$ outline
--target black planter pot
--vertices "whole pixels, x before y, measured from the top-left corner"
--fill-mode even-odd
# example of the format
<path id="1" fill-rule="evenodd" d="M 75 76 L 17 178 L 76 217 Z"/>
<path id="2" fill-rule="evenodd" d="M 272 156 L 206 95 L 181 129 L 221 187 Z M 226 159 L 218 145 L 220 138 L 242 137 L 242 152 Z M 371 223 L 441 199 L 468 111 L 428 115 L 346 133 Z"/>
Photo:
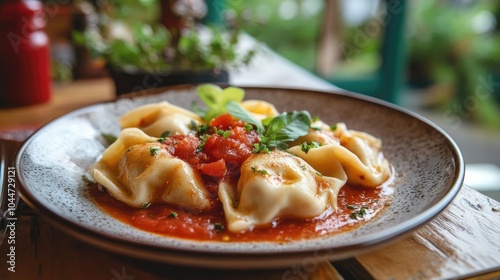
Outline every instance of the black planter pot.
<path id="1" fill-rule="evenodd" d="M 185 84 L 214 83 L 222 83 L 227 84 L 229 81 L 229 73 L 226 71 L 221 71 L 216 73 L 211 70 L 199 71 L 173 71 L 166 73 L 151 73 L 135 70 L 119 69 L 111 67 L 107 67 L 115 85 L 115 92 L 117 96 L 122 94 L 134 92 L 139 92 L 144 90 L 176 85 Z"/>

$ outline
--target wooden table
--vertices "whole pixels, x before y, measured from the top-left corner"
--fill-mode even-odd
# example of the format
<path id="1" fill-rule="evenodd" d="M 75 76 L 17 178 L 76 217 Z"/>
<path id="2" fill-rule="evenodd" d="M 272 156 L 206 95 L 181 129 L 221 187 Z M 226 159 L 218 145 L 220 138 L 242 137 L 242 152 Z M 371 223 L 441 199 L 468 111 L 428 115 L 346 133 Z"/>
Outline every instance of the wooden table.
<path id="1" fill-rule="evenodd" d="M 5 241 L 0 250 L 0 279 L 111 279 L 115 280 L 152 279 L 443 279 L 456 278 L 487 279 L 500 278 L 500 203 L 464 185 L 456 198 L 440 215 L 410 235 L 376 250 L 342 261 L 320 263 L 314 266 L 299 264 L 295 266 L 269 270 L 249 271 L 213 270 L 181 267 L 144 261 L 117 255 L 89 246 L 61 231 L 26 206 L 21 209 L 16 225 L 16 263 L 15 272 L 10 272 L 6 260 L 10 250 Z M 90 104 L 114 99 L 112 82 L 108 79 L 98 80 L 81 81 L 54 87 L 52 99 L 49 103 L 26 107 L 0 110 L 0 129 L 38 126 L 76 108 Z M 328 90 L 335 88 L 271 52 L 270 56 L 261 56 L 248 68 L 234 74 L 231 83 L 237 85 L 273 85 Z"/>

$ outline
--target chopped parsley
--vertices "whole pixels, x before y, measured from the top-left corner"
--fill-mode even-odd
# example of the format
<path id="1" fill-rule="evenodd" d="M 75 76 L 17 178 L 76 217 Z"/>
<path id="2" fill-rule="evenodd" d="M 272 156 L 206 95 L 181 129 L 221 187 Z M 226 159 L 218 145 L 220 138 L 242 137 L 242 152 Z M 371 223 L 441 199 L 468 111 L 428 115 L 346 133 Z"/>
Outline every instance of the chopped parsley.
<path id="1" fill-rule="evenodd" d="M 177 218 L 178 217 L 178 213 L 174 211 L 173 211 L 167 216 L 170 218 Z"/>
<path id="2" fill-rule="evenodd" d="M 305 142 L 299 145 L 301 145 L 301 150 L 305 153 L 307 154 L 311 148 L 317 148 L 321 146 L 321 144 L 317 142 L 313 141 L 310 143 Z"/>
<path id="3" fill-rule="evenodd" d="M 200 145 L 199 145 L 196 147 L 195 152 L 199 153 L 203 151 L 205 143 L 206 143 L 206 140 L 211 136 L 207 134 L 202 134 L 204 135 L 200 135 L 199 137 L 201 141 Z"/>
<path id="4" fill-rule="evenodd" d="M 94 184 L 97 183 L 93 180 L 89 178 L 88 178 L 86 174 L 83 174 L 81 177 L 84 182 L 89 186 Z"/>
<path id="5" fill-rule="evenodd" d="M 213 128 L 215 133 L 219 135 L 225 137 L 223 138 L 228 138 L 230 135 L 231 131 L 229 130 L 221 130 L 214 126 Z"/>
<path id="6" fill-rule="evenodd" d="M 254 167 L 251 167 L 251 170 L 254 172 L 259 173 L 265 175 L 269 174 L 268 173 L 266 170 L 262 169 L 258 169 Z"/>
<path id="7" fill-rule="evenodd" d="M 170 131 L 166 131 L 164 132 L 163 132 L 158 140 L 158 142 L 164 142 L 168 136 L 169 136 L 171 132 Z"/>
<path id="8" fill-rule="evenodd" d="M 365 206 L 361 206 L 361 207 L 353 205 L 348 205 L 347 207 L 352 210 L 353 210 L 350 215 L 349 217 L 352 219 L 360 219 L 364 218 L 368 213 L 369 215 L 369 208 Z"/>
<path id="9" fill-rule="evenodd" d="M 210 127 L 208 123 L 204 123 L 206 124 L 200 124 L 197 129 L 196 131 L 197 131 L 198 136 L 200 136 L 200 137 L 206 134 L 210 129 Z"/>
<path id="10" fill-rule="evenodd" d="M 335 131 L 337 128 L 337 124 L 333 124 L 335 125 L 331 125 L 330 128 L 331 131 Z"/>
<path id="11" fill-rule="evenodd" d="M 213 224 L 214 228 L 216 232 L 222 232 L 224 229 L 224 225 L 221 223 L 217 223 L 217 222 Z"/>
<path id="12" fill-rule="evenodd" d="M 150 155 L 153 156 L 157 155 L 160 149 L 159 147 L 150 147 Z"/>
<path id="13" fill-rule="evenodd" d="M 193 131 L 197 131 L 198 130 L 198 126 L 196 122 L 193 120 L 192 119 L 188 125 L 188 128 Z"/>

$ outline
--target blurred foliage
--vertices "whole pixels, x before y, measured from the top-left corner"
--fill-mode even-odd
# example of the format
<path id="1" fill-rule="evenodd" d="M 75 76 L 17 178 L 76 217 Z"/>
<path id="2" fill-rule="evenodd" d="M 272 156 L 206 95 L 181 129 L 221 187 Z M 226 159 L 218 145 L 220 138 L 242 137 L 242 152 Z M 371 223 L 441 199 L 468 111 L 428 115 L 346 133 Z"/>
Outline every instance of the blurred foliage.
<path id="1" fill-rule="evenodd" d="M 499 102 L 495 102 L 495 97 L 500 100 L 500 2 L 495 0 L 458 1 L 454 0 L 409 0 L 408 15 L 408 81 L 411 86 L 426 86 L 434 84 L 447 84 L 452 91 L 443 104 L 439 104 L 444 109 L 454 108 L 453 113 L 465 119 L 470 119 L 494 127 L 500 126 L 500 117 Z M 245 30 L 265 43 L 272 49 L 301 66 L 314 73 L 317 42 L 323 12 L 322 8 L 312 16 L 304 12 L 304 8 L 314 0 L 255 0 L 251 1 L 227 0 L 230 6 L 247 10 L 261 18 L 262 26 L 245 27 Z M 365 74 L 377 68 L 381 62 L 379 55 L 380 37 L 367 36 L 363 32 L 369 23 L 369 19 L 355 26 L 346 26 L 344 32 L 343 63 L 331 74 L 337 77 Z M 283 7 L 292 3 L 298 10 L 289 9 L 290 17 L 283 17 Z M 481 89 L 488 90 L 487 94 L 478 94 Z M 362 45 L 358 41 L 364 35 Z M 489 81 L 489 85 L 484 85 L 485 80 Z"/>
<path id="2" fill-rule="evenodd" d="M 500 99 L 500 2 L 495 0 L 408 0 L 408 81 L 410 85 L 420 85 L 447 84 L 452 91 L 442 105 L 445 109 L 453 107 L 454 113 L 465 119 L 470 118 L 492 126 L 500 126 L 500 111 L 494 97 Z M 169 41 L 169 33 L 153 24 L 158 16 L 158 0 L 104 0 L 101 4 L 101 27 L 95 35 L 87 34 L 80 41 L 92 42 L 89 48 L 98 54 L 105 55 L 113 64 L 138 66 L 149 70 L 162 69 L 173 63 L 188 68 L 198 65 L 216 68 L 236 59 L 235 44 L 215 31 L 212 42 L 203 44 L 197 33 L 186 33 L 173 52 L 180 56 L 172 61 L 172 51 L 160 52 Z M 223 0 L 215 3 L 228 12 L 238 15 L 237 25 L 280 54 L 311 72 L 315 70 L 316 51 L 324 8 L 322 0 Z M 355 26 L 346 26 L 344 31 L 343 62 L 332 74 L 338 76 L 364 74 L 377 68 L 381 63 L 379 55 L 380 38 L 363 34 L 369 23 L 368 19 Z M 125 21 L 129 27 L 131 38 L 116 38 L 111 41 L 104 40 L 109 35 L 102 27 L 115 27 Z M 246 63 L 253 56 L 252 52 L 239 61 Z M 480 86 L 487 89 L 487 94 L 478 94 Z M 358 41 L 364 35 L 363 44 Z M 484 85 L 484 80 L 489 81 L 489 85 Z M 168 59 L 162 61 L 160 57 Z"/>
<path id="3" fill-rule="evenodd" d="M 272 49 L 283 56 L 311 72 L 315 71 L 316 54 L 323 16 L 324 2 L 320 0 L 255 0 L 251 1 L 233 0 L 227 0 L 228 6 L 253 14 L 258 23 L 250 26 L 241 27 L 250 34 L 265 43 Z M 341 49 L 343 56 L 339 66 L 331 75 L 352 75 L 369 72 L 375 69 L 380 63 L 378 52 L 380 37 L 368 36 L 363 31 L 368 23 L 367 19 L 358 25 L 352 26 L 346 26 L 343 32 L 344 45 Z M 362 44 L 358 48 L 360 36 L 364 37 Z"/>
<path id="4" fill-rule="evenodd" d="M 133 69 L 151 72 L 162 72 L 176 70 L 201 70 L 210 69 L 216 72 L 231 67 L 237 67 L 248 63 L 256 53 L 256 48 L 252 48 L 242 54 L 237 52 L 238 40 L 241 29 L 239 25 L 235 24 L 207 26 L 201 26 L 191 17 L 185 16 L 183 30 L 176 30 L 174 34 L 159 22 L 159 0 L 111 0 L 95 3 L 99 18 L 95 25 L 89 25 L 84 32 L 73 32 L 73 39 L 75 43 L 86 46 L 94 57 L 101 57 L 112 67 L 126 69 Z"/>
<path id="5" fill-rule="evenodd" d="M 268 0 L 254 0 L 250 1 L 234 0 L 227 0 L 227 6 L 251 15 L 252 20 L 248 26 L 243 25 L 241 28 L 259 40 L 267 44 L 270 48 L 299 65 L 307 69 L 313 70 L 314 68 L 316 47 L 319 27 L 321 19 L 321 13 L 308 12 L 304 12 L 304 5 L 308 5 L 311 1 L 295 0 L 276 1 Z M 282 17 L 287 7 L 282 7 L 288 3 L 288 10 L 292 13 L 297 13 L 292 17 Z M 322 6 L 322 1 L 318 0 L 313 0 L 312 2 L 320 2 Z"/>
<path id="6" fill-rule="evenodd" d="M 451 1 L 420 0 L 412 2 L 409 24 L 409 81 L 415 83 L 424 81 L 435 84 L 453 84 L 451 96 L 443 106 L 464 119 L 472 119 L 491 127 L 500 127 L 500 114 L 499 103 L 494 100 L 500 88 L 494 78 L 500 70 L 500 37 L 498 17 L 500 5 L 497 1 L 481 0 L 460 3 Z"/>
<path id="7" fill-rule="evenodd" d="M 58 83 L 65 83 L 69 82 L 73 80 L 72 69 L 71 65 L 68 64 L 57 60 L 52 59 L 51 63 L 52 63 L 51 67 L 52 75 L 52 79 Z"/>

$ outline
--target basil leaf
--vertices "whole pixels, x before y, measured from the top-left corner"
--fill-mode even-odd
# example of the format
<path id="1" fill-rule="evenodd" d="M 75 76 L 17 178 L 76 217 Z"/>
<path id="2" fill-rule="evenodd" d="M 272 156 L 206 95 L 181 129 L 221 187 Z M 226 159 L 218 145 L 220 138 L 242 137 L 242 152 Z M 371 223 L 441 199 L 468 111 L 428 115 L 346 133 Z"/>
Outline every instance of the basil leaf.
<path id="1" fill-rule="evenodd" d="M 254 125 L 257 127 L 257 131 L 258 133 L 262 133 L 264 128 L 261 122 L 258 120 L 245 109 L 238 103 L 232 100 L 227 103 L 225 107 L 228 113 L 232 115 L 234 117 L 243 121 Z"/>
<path id="2" fill-rule="evenodd" d="M 264 136 L 269 137 L 273 136 L 273 140 L 288 142 L 297 139 L 298 137 L 306 135 L 308 133 L 311 122 L 311 117 L 307 111 L 301 111 L 299 112 L 295 111 L 293 112 L 283 113 L 273 118 L 270 122 L 264 135 Z"/>
<path id="3" fill-rule="evenodd" d="M 197 87 L 196 90 L 198 95 L 207 107 L 207 109 L 202 117 L 207 122 L 216 117 L 227 112 L 225 107 L 228 102 L 232 101 L 239 102 L 243 100 L 245 94 L 243 89 L 235 87 L 230 87 L 223 89 L 216 85 L 210 84 L 205 84 Z"/>

